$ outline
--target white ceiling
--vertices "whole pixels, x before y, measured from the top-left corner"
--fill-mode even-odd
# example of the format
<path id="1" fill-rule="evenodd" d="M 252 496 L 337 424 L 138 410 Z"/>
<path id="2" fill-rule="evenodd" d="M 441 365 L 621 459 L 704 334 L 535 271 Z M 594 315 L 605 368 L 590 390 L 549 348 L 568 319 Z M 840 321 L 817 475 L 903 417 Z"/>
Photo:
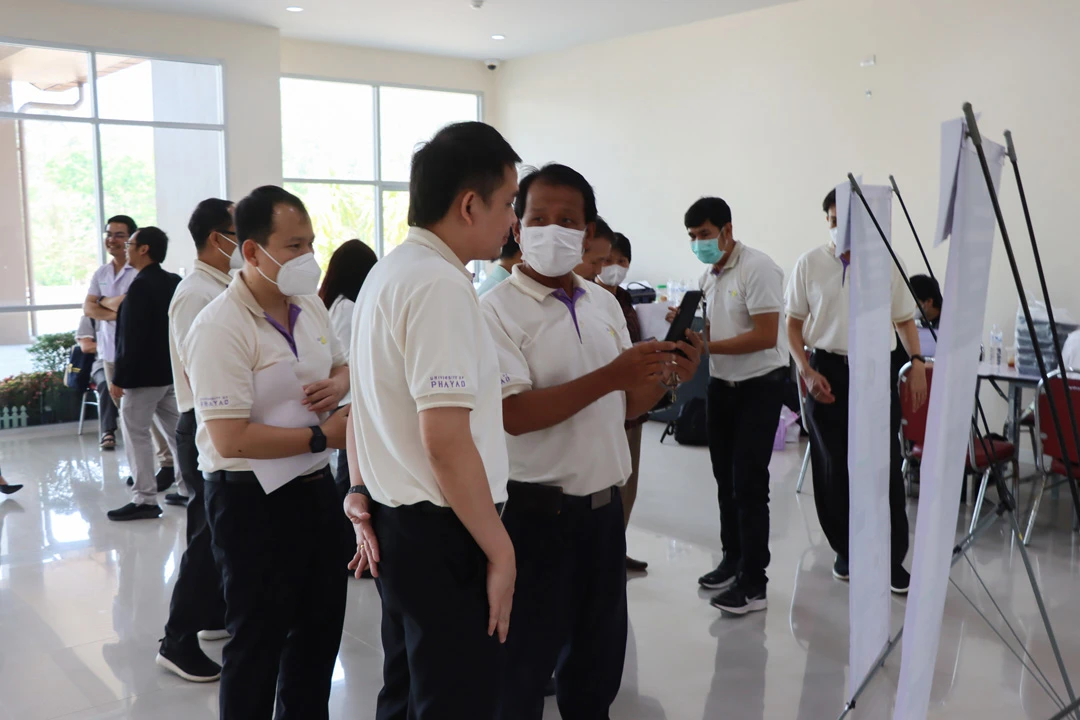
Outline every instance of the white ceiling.
<path id="1" fill-rule="evenodd" d="M 483 9 L 473 10 L 471 0 L 69 0 L 81 4 L 104 5 L 232 20 L 279 28 L 284 36 L 372 47 L 481 59 L 508 59 L 663 28 L 785 3 L 794 0 L 484 0 Z M 296 14 L 285 10 L 288 5 L 302 6 L 304 11 Z M 504 42 L 490 39 L 493 33 L 506 35 Z"/>

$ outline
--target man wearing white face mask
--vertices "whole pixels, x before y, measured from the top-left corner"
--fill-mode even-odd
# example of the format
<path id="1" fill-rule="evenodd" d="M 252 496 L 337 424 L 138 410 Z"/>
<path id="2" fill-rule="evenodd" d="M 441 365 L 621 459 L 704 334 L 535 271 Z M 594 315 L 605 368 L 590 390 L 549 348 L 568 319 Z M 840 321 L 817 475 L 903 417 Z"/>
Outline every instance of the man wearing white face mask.
<path id="1" fill-rule="evenodd" d="M 344 448 L 346 413 L 331 414 L 349 389 L 347 364 L 324 304 L 315 296 L 320 272 L 313 253 L 314 235 L 306 209 L 300 199 L 276 186 L 259 187 L 235 206 L 235 223 L 245 264 L 226 289 L 200 312 L 179 350 L 193 390 L 197 422 L 196 441 L 215 560 L 222 573 L 229 641 L 224 648 L 219 699 L 221 720 L 265 720 L 273 716 L 319 720 L 327 718 L 331 679 L 341 637 L 346 593 L 344 530 L 339 520 L 340 503 L 325 450 Z M 252 421 L 256 373 L 281 364 L 294 373 L 310 414 L 310 428 L 278 427 Z M 268 494 L 252 470 L 251 460 L 273 461 L 299 457 L 301 468 L 294 478 Z"/>
<path id="2" fill-rule="evenodd" d="M 179 284 L 169 307 L 169 342 L 177 404 L 181 415 L 176 431 L 177 463 L 185 486 L 191 494 L 187 501 L 187 546 L 181 561 L 171 600 L 169 616 L 156 661 L 161 666 L 190 681 L 211 681 L 220 677 L 220 666 L 204 654 L 198 640 L 225 638 L 225 603 L 221 586 L 221 577 L 213 558 L 210 529 L 206 521 L 203 482 L 195 436 L 197 427 L 191 386 L 179 351 L 199 313 L 229 286 L 229 270 L 243 267 L 232 214 L 233 202 L 212 197 L 199 203 L 189 220 L 188 227 L 196 248 L 197 256 L 193 269 Z"/>
<path id="3" fill-rule="evenodd" d="M 631 459 L 623 423 L 653 407 L 667 389 L 663 383 L 691 378 L 700 357 L 701 341 L 694 333 L 681 343 L 652 342 L 632 345 L 621 308 L 611 294 L 572 272 L 581 263 L 584 246 L 593 236 L 597 215 L 594 191 L 585 178 L 567 166 L 551 164 L 522 178 L 516 201 L 523 261 L 506 281 L 487 294 L 480 303 L 498 351 L 502 380 L 503 416 L 510 459 L 509 499 L 502 519 L 517 551 L 518 567 L 514 628 L 508 639 L 507 677 L 499 710 L 502 720 L 541 720 L 545 685 L 555 672 L 557 701 L 564 717 L 605 718 L 620 687 L 627 639 L 625 532 L 620 489 L 631 475 Z"/>
<path id="4" fill-rule="evenodd" d="M 789 365 L 780 318 L 783 308 L 783 272 L 766 254 L 734 239 L 731 209 L 722 198 L 708 197 L 697 200 L 685 213 L 684 220 L 694 254 L 707 267 L 699 283 L 707 305 L 710 382 L 707 394 L 707 429 L 712 470 L 717 484 L 723 558 L 718 567 L 698 579 L 700 587 L 722 591 L 710 601 L 714 607 L 738 615 L 766 609 L 766 571 L 769 561 L 769 466 Z"/>

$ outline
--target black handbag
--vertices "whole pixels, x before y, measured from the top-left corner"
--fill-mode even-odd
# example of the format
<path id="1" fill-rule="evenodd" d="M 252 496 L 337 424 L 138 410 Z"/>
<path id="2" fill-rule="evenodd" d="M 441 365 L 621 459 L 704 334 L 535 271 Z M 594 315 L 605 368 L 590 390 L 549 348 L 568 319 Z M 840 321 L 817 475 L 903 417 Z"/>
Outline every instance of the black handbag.
<path id="1" fill-rule="evenodd" d="M 656 302 L 656 291 L 652 288 L 640 282 L 630 282 L 626 288 L 631 298 L 632 305 L 645 304 L 650 304 Z"/>

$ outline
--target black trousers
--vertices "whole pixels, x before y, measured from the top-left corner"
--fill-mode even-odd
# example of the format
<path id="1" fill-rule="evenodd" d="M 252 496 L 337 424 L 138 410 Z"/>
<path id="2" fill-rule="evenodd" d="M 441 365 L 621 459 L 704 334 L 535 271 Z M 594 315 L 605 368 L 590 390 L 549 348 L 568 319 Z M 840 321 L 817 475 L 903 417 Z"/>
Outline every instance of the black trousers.
<path id="1" fill-rule="evenodd" d="M 816 350 L 810 358 L 810 365 L 828 380 L 836 402 L 824 404 L 808 396 L 805 403 L 810 438 L 814 499 L 820 524 L 833 550 L 844 559 L 848 557 L 849 539 L 848 411 L 849 395 L 849 370 L 846 357 Z M 903 563 L 909 547 L 909 530 L 899 437 L 901 411 L 895 373 L 889 376 L 891 397 L 889 498 L 891 521 L 891 560 L 894 565 Z"/>
<path id="2" fill-rule="evenodd" d="M 487 636 L 489 609 L 486 588 L 487 558 L 453 511 L 426 503 L 393 508 L 372 502 L 372 516 L 381 556 L 376 584 L 382 601 L 382 640 L 384 655 L 384 686 L 378 696 L 376 719 L 388 720 L 492 720 L 495 716 L 506 652 L 496 637 Z"/>
<path id="3" fill-rule="evenodd" d="M 205 485 L 207 514 L 212 531 L 214 555 L 221 569 L 227 606 L 226 627 L 233 638 L 224 647 L 219 699 L 221 720 L 326 720 L 328 713 L 331 679 L 341 640 L 346 601 L 347 581 L 339 517 L 342 510 L 329 468 L 313 480 L 294 480 L 268 496 L 249 472 L 247 481 L 221 473 L 210 474 Z"/>
<path id="4" fill-rule="evenodd" d="M 206 517 L 204 479 L 198 468 L 198 451 L 195 443 L 196 419 L 194 410 L 182 414 L 176 430 L 177 455 L 176 460 L 183 480 L 192 493 L 187 506 L 187 547 L 182 557 L 170 604 L 169 617 L 165 627 L 165 642 L 167 646 L 178 648 L 198 643 L 197 634 L 199 630 L 224 628 L 226 608 L 220 573 L 214 558 L 210 529 Z"/>
<path id="5" fill-rule="evenodd" d="M 747 590 L 764 590 L 767 582 L 766 569 L 770 560 L 769 467 L 784 394 L 784 377 L 790 370 L 783 368 L 743 382 L 735 386 L 714 378 L 709 383 L 707 397 L 707 422 L 710 457 L 717 486 L 721 525 L 721 538 L 725 561 L 737 564 L 739 584 Z"/>
<path id="6" fill-rule="evenodd" d="M 541 720 L 544 708 L 544 686 L 555 673 L 557 702 L 563 720 L 606 720 L 621 683 L 626 651 L 628 625 L 625 559 L 626 550 L 621 495 L 616 489 L 609 504 L 593 510 L 589 498 L 564 496 L 560 513 L 535 511 L 516 503 L 513 487 L 502 518 L 515 547 L 518 571 L 507 651 L 507 679 L 503 688 L 499 719 L 504 720 Z"/>

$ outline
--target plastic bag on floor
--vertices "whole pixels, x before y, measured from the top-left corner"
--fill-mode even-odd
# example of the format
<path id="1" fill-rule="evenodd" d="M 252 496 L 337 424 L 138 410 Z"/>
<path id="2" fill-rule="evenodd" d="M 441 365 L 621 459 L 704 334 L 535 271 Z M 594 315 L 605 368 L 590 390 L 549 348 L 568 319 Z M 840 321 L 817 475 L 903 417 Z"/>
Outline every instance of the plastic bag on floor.
<path id="1" fill-rule="evenodd" d="M 782 406 L 777 429 L 774 438 L 773 451 L 783 450 L 788 439 L 789 429 L 798 422 L 799 416 L 786 406 Z M 796 441 L 798 436 L 796 434 Z"/>

